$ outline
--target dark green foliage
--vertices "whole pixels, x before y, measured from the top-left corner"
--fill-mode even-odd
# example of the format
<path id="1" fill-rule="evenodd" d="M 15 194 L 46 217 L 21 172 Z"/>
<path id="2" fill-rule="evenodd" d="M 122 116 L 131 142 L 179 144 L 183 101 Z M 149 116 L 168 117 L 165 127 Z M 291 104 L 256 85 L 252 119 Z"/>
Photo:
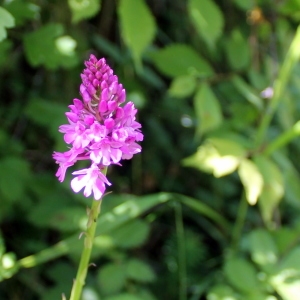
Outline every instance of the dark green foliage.
<path id="1" fill-rule="evenodd" d="M 57 127 L 66 123 L 65 113 L 73 98 L 79 97 L 80 74 L 85 59 L 92 53 L 105 58 L 126 88 L 128 100 L 135 102 L 145 137 L 142 154 L 108 170 L 112 193 L 104 197 L 89 271 L 82 300 L 151 300 L 155 299 L 262 300 L 298 300 L 300 293 L 299 226 L 300 200 L 300 142 L 299 59 L 300 55 L 299 0 L 271 1 L 234 0 L 230 1 L 210 0 L 101 0 L 38 1 L 32 0 L 0 1 L 0 293 L 0 299 L 27 300 L 59 300 L 62 294 L 69 296 L 82 248 L 83 238 L 77 238 L 85 231 L 87 219 L 86 209 L 92 201 L 70 191 L 70 173 L 62 184 L 55 177 L 56 168 L 51 152 L 68 150 Z"/>

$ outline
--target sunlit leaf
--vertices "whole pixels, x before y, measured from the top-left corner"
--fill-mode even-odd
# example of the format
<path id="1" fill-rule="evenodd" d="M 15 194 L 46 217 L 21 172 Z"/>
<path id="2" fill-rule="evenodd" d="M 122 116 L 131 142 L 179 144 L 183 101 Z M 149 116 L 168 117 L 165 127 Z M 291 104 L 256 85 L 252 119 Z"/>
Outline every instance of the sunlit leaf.
<path id="1" fill-rule="evenodd" d="M 199 88 L 194 98 L 194 103 L 195 111 L 199 124 L 197 128 L 197 134 L 200 135 L 216 128 L 222 123 L 223 118 L 221 108 L 219 101 L 211 89 L 210 86 L 205 83 L 202 83 Z"/>
<path id="2" fill-rule="evenodd" d="M 156 67 L 163 73 L 168 76 L 172 77 L 176 77 L 184 75 L 193 75 L 201 77 L 208 77 L 214 74 L 213 70 L 206 60 L 203 59 L 194 49 L 187 45 L 181 44 L 173 44 L 166 47 L 153 53 L 152 53 L 151 57 Z"/>
<path id="3" fill-rule="evenodd" d="M 299 261 L 300 253 L 300 248 L 297 247 L 292 250 L 285 256 L 282 259 L 275 274 L 270 280 L 270 282 L 277 293 L 281 296 L 283 300 L 298 300 L 300 293 L 300 259 Z"/>
<path id="4" fill-rule="evenodd" d="M 210 289 L 207 295 L 207 300 L 236 300 L 240 299 L 240 295 L 237 294 L 230 286 L 221 284 L 219 285 L 217 285 Z"/>
<path id="5" fill-rule="evenodd" d="M 188 9 L 190 17 L 199 35 L 202 36 L 205 41 L 211 46 L 215 43 L 216 39 L 222 34 L 224 23 L 224 18 L 222 12 L 213 0 L 189 0 L 188 5 Z"/>
<path id="6" fill-rule="evenodd" d="M 72 22 L 76 23 L 80 21 L 81 20 L 90 18 L 94 16 L 99 12 L 101 5 L 101 0 L 68 0 L 68 3 L 72 13 Z"/>
<path id="7" fill-rule="evenodd" d="M 152 41 L 155 35 L 156 30 L 156 26 L 155 21 L 152 15 L 150 10 L 146 4 L 144 0 L 121 0 L 118 7 L 118 12 L 120 17 L 121 29 L 122 36 L 124 40 L 127 45 L 131 50 L 133 54 L 133 57 L 138 67 L 141 62 L 141 57 L 143 52 L 146 48 Z"/>
<path id="8" fill-rule="evenodd" d="M 13 16 L 5 9 L 1 7 L 0 8 L 0 42 L 5 39 L 7 35 L 6 28 L 11 28 L 15 26 L 15 21 Z"/>
<path id="9" fill-rule="evenodd" d="M 223 139 L 215 138 L 211 138 L 205 143 L 199 147 L 197 152 L 191 156 L 186 158 L 182 161 L 183 165 L 200 169 L 200 170 L 205 172 L 212 173 L 216 177 L 220 177 L 231 173 L 235 171 L 240 163 L 241 159 L 245 156 L 246 152 L 243 147 L 236 143 L 232 141 Z"/>
<path id="10" fill-rule="evenodd" d="M 238 171 L 241 181 L 245 189 L 246 197 L 247 200 L 250 205 L 255 205 L 262 191 L 263 185 L 263 178 L 257 167 L 251 160 L 247 159 L 243 159 L 240 164 Z"/>
<path id="11" fill-rule="evenodd" d="M 284 194 L 284 189 L 282 173 L 278 168 L 276 164 L 269 159 L 265 157 L 261 156 L 257 156 L 253 159 L 263 177 L 264 181 L 264 186 L 261 194 L 259 200 L 259 205 L 261 210 L 262 216 L 267 225 L 271 225 L 271 221 L 272 221 L 275 208 L 277 207 Z"/>

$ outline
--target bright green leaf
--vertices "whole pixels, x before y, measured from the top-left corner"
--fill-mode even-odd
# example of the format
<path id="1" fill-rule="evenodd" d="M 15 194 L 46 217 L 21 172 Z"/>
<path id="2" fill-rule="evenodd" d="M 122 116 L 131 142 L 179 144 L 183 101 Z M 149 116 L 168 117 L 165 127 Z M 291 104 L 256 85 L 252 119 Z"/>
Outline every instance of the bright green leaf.
<path id="1" fill-rule="evenodd" d="M 203 145 L 199 147 L 197 152 L 191 156 L 184 159 L 183 161 L 183 165 L 197 168 L 205 172 L 212 173 L 216 177 L 220 177 L 234 172 L 237 168 L 242 158 L 245 156 L 246 152 L 240 145 L 232 141 L 223 139 L 216 138 L 212 138 L 207 140 Z"/>
<path id="2" fill-rule="evenodd" d="M 90 18 L 96 15 L 99 11 L 101 7 L 101 0 L 68 0 L 68 3 L 72 13 L 72 22 L 76 23 L 80 21 L 81 20 Z"/>
<path id="3" fill-rule="evenodd" d="M 275 209 L 278 205 L 284 194 L 284 189 L 283 178 L 281 172 L 278 168 L 276 164 L 269 159 L 265 157 L 261 156 L 257 156 L 253 159 L 263 177 L 264 181 L 264 187 L 259 199 L 259 203 L 262 215 L 263 218 L 267 225 L 271 225 L 271 223 Z"/>
<path id="4" fill-rule="evenodd" d="M 223 119 L 221 108 L 219 101 L 214 94 L 209 85 L 202 83 L 199 88 L 194 98 L 194 103 L 195 111 L 199 124 L 197 128 L 197 134 L 200 135 L 204 133 L 212 130 L 218 127 L 222 123 Z"/>
<path id="5" fill-rule="evenodd" d="M 251 160 L 247 159 L 243 159 L 240 164 L 238 171 L 241 181 L 245 189 L 246 197 L 247 200 L 250 205 L 255 205 L 262 191 L 263 185 L 263 178 L 257 167 Z"/>
<path id="6" fill-rule="evenodd" d="M 121 290 L 124 286 L 126 281 L 126 267 L 122 264 L 121 264 L 110 263 L 103 266 L 99 269 L 98 278 L 101 292 L 106 295 L 115 293 L 121 291 Z"/>
<path id="7" fill-rule="evenodd" d="M 217 6 L 213 0 L 189 0 L 188 5 L 188 9 L 190 17 L 199 35 L 207 42 L 209 46 L 213 46 L 215 42 L 219 37 L 222 33 L 224 25 L 224 18 L 222 12 L 218 6 Z"/>
<path id="8" fill-rule="evenodd" d="M 270 270 L 269 266 L 275 265 L 278 259 L 278 250 L 274 241 L 272 237 L 269 232 L 265 229 L 256 229 L 250 233 L 249 239 L 250 245 L 250 249 L 251 257 L 254 262 L 262 267 L 266 271 Z"/>
<path id="9" fill-rule="evenodd" d="M 0 42 L 6 38 L 7 36 L 6 28 L 11 28 L 15 26 L 15 21 L 13 16 L 5 9 L 1 7 L 0 8 Z"/>
<path id="10" fill-rule="evenodd" d="M 235 70 L 245 69 L 249 64 L 250 60 L 250 50 L 249 45 L 248 43 L 239 30 L 235 29 L 231 33 L 230 37 L 226 40 L 225 47 L 227 58 L 230 66 Z"/>
<path id="11" fill-rule="evenodd" d="M 201 77 L 208 77 L 214 74 L 214 72 L 210 65 L 192 48 L 190 46 L 182 44 L 173 44 L 153 53 L 151 56 L 156 67 L 163 73 L 168 76 L 172 77 L 176 77 L 184 75 L 193 75 Z"/>
<path id="12" fill-rule="evenodd" d="M 196 87 L 197 81 L 195 77 L 191 75 L 183 75 L 177 77 L 173 80 L 169 89 L 168 92 L 171 96 L 179 98 L 183 98 L 191 96 L 191 95 L 194 91 Z"/>
<path id="13" fill-rule="evenodd" d="M 155 21 L 152 15 L 150 10 L 146 4 L 144 0 L 121 0 L 118 7 L 118 12 L 120 17 L 121 29 L 122 36 L 126 44 L 131 50 L 133 54 L 133 57 L 137 66 L 140 67 L 141 61 L 141 57 L 143 52 L 150 44 L 154 38 L 156 30 L 156 26 Z"/>
<path id="14" fill-rule="evenodd" d="M 246 260 L 241 258 L 233 258 L 228 260 L 227 260 L 224 267 L 224 271 L 227 278 L 232 285 L 242 292 L 249 293 L 254 290 L 258 289 L 259 284 L 256 275 L 255 267 Z"/>
<path id="15" fill-rule="evenodd" d="M 74 51 L 77 45 L 77 43 L 72 37 L 68 36 L 61 36 L 55 40 L 56 47 L 61 54 L 65 55 L 70 56 L 74 55 Z"/>
<path id="16" fill-rule="evenodd" d="M 132 279 L 139 282 L 151 282 L 156 278 L 155 274 L 151 268 L 150 269 L 149 265 L 142 261 L 137 259 L 131 259 L 127 264 L 127 276 Z"/>

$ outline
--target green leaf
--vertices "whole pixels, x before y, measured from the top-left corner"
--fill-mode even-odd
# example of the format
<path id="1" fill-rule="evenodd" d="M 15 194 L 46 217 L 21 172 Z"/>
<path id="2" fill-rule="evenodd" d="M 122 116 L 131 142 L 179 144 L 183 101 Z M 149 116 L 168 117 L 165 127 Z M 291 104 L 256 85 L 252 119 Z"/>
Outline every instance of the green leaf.
<path id="1" fill-rule="evenodd" d="M 33 66 L 45 65 L 48 69 L 55 69 L 61 66 L 66 67 L 72 67 L 77 64 L 77 58 L 74 52 L 74 48 L 76 47 L 76 41 L 68 36 L 62 36 L 64 30 L 62 24 L 48 24 L 35 31 L 27 34 L 24 37 L 25 54 L 30 64 Z"/>
<path id="2" fill-rule="evenodd" d="M 194 98 L 194 102 L 195 112 L 199 123 L 196 134 L 200 135 L 207 132 L 217 128 L 222 123 L 223 119 L 221 108 L 219 101 L 214 94 L 209 85 L 202 83 L 199 87 Z"/>
<path id="3" fill-rule="evenodd" d="M 182 44 L 173 44 L 163 49 L 152 53 L 151 57 L 156 67 L 163 73 L 168 76 L 172 77 L 176 77 L 184 75 L 192 75 L 202 77 L 206 77 L 213 76 L 214 72 L 210 65 L 192 48 L 190 46 Z"/>
<path id="4" fill-rule="evenodd" d="M 1 7 L 0 8 L 0 42 L 6 38 L 7 36 L 6 28 L 11 28 L 15 26 L 15 21 L 13 16 L 5 9 Z"/>
<path id="5" fill-rule="evenodd" d="M 151 282 L 155 280 L 156 276 L 152 269 L 149 266 L 149 265 L 142 261 L 137 259 L 132 259 L 128 261 L 127 266 L 127 275 L 129 278 L 139 282 Z"/>
<path id="6" fill-rule="evenodd" d="M 81 20 L 90 18 L 96 15 L 99 11 L 101 7 L 101 0 L 68 0 L 68 4 L 71 10 L 72 14 L 72 22 L 75 23 L 79 22 Z"/>
<path id="7" fill-rule="evenodd" d="M 139 296 L 127 293 L 123 293 L 113 296 L 108 297 L 103 300 L 144 300 L 144 298 L 139 297 Z"/>
<path id="8" fill-rule="evenodd" d="M 262 270 L 269 271 L 273 269 L 269 268 L 277 263 L 278 259 L 278 250 L 274 241 L 272 237 L 268 231 L 264 229 L 256 229 L 250 233 L 249 239 L 250 243 L 250 251 L 252 260 L 257 264 L 264 268 Z"/>
<path id="9" fill-rule="evenodd" d="M 171 96 L 178 98 L 183 98 L 191 96 L 194 91 L 196 87 L 197 81 L 195 77 L 191 75 L 183 75 L 177 77 L 173 80 L 169 89 L 168 92 Z"/>
<path id="10" fill-rule="evenodd" d="M 34 4 L 35 3 L 29 3 L 23 0 L 15 0 L 13 1 L 7 1 L 5 4 L 5 8 L 12 14 L 15 19 L 16 26 L 17 25 L 22 25 L 28 20 L 37 19 L 40 8 L 39 6 Z"/>
<path id="11" fill-rule="evenodd" d="M 283 300 L 298 300 L 300 293 L 300 259 L 299 261 L 300 253 L 300 248 L 296 246 L 292 251 L 282 258 L 282 260 L 278 267 L 277 272 L 271 277 L 270 282 L 276 292 L 281 296 Z"/>
<path id="12" fill-rule="evenodd" d="M 5 158 L 1 159 L 0 164 L 1 165 L 0 172 L 0 191 L 3 197 L 11 201 L 21 201 L 24 192 L 31 175 L 29 166 L 28 162 L 18 157 L 6 156 Z"/>
<path id="13" fill-rule="evenodd" d="M 126 267 L 122 264 L 121 264 L 110 263 L 103 266 L 99 269 L 98 276 L 99 283 L 101 292 L 106 295 L 112 294 L 121 291 L 125 284 L 126 280 Z"/>
<path id="14" fill-rule="evenodd" d="M 199 35 L 206 41 L 209 46 L 213 46 L 216 41 L 222 33 L 224 25 L 224 18 L 222 12 L 218 6 L 217 6 L 213 0 L 189 0 L 188 5 L 188 9 L 189 15 Z"/>
<path id="15" fill-rule="evenodd" d="M 215 286 L 209 290 L 208 294 L 207 295 L 207 300 L 236 300 L 240 299 L 240 297 L 230 286 L 221 284 L 216 286 Z"/>
<path id="16" fill-rule="evenodd" d="M 253 8 L 255 4 L 254 4 L 252 0 L 234 0 L 234 2 L 237 6 L 246 11 L 248 11 Z"/>
<path id="17" fill-rule="evenodd" d="M 208 140 L 203 145 L 199 147 L 197 152 L 191 156 L 184 159 L 183 161 L 183 165 L 197 168 L 205 172 L 211 173 L 217 178 L 231 173 L 235 171 L 240 163 L 241 159 L 247 154 L 243 147 L 236 143 L 232 141 L 224 139 L 216 138 L 212 138 Z"/>
<path id="18" fill-rule="evenodd" d="M 135 62 L 137 67 L 141 67 L 141 58 L 142 54 L 146 47 L 150 45 L 154 38 L 156 30 L 156 26 L 155 21 L 149 9 L 144 0 L 121 0 L 118 7 L 118 12 L 120 17 L 121 31 L 125 44 L 129 47 L 132 52 L 133 56 Z"/>
<path id="19" fill-rule="evenodd" d="M 145 242 L 148 236 L 150 229 L 148 223 L 142 220 L 137 219 L 131 221 L 115 230 L 111 232 L 111 236 L 115 244 L 121 247 L 127 248 L 139 246 Z"/>
<path id="20" fill-rule="evenodd" d="M 262 216 L 266 224 L 271 226 L 271 224 L 275 208 L 277 207 L 284 194 L 284 189 L 283 178 L 281 172 L 278 168 L 276 164 L 269 159 L 263 156 L 257 156 L 253 159 L 263 177 L 264 181 L 264 187 L 259 199 L 259 204 Z"/>
<path id="21" fill-rule="evenodd" d="M 249 204 L 252 205 L 256 204 L 257 200 L 261 193 L 263 188 L 263 178 L 257 167 L 251 160 L 247 159 L 243 159 L 240 164 L 238 171 L 239 176 L 244 187 L 245 188 L 246 198 Z"/>
<path id="22" fill-rule="evenodd" d="M 228 260 L 227 260 L 224 267 L 224 271 L 227 278 L 231 284 L 241 292 L 250 293 L 254 290 L 258 289 L 259 283 L 256 276 L 256 272 L 252 264 L 250 264 L 247 260 L 240 258 L 233 258 Z"/>
<path id="23" fill-rule="evenodd" d="M 250 60 L 250 48 L 247 41 L 246 41 L 241 33 L 238 29 L 234 29 L 231 33 L 230 37 L 226 40 L 225 47 L 228 62 L 232 69 L 237 70 L 245 69 L 249 64 Z"/>
<path id="24" fill-rule="evenodd" d="M 1 65 L 8 64 L 9 60 L 8 58 L 10 53 L 13 46 L 13 45 L 12 41 L 8 40 L 7 40 L 0 42 L 0 64 L 1 68 L 3 66 Z"/>

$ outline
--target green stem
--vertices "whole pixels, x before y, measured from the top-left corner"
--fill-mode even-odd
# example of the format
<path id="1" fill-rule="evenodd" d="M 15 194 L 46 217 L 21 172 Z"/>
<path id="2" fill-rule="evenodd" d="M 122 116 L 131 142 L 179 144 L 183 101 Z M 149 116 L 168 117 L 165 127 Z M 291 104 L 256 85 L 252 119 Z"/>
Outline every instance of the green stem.
<path id="1" fill-rule="evenodd" d="M 181 203 L 176 202 L 178 203 L 175 203 L 175 213 L 176 231 L 177 235 L 178 253 L 178 262 L 179 284 L 179 299 L 182 300 L 186 300 L 187 298 L 186 292 L 187 288 L 186 283 L 186 258 L 185 247 L 184 228 L 182 216 L 182 210 Z"/>
<path id="2" fill-rule="evenodd" d="M 258 147 L 262 146 L 267 131 L 269 127 L 270 123 L 283 95 L 285 89 L 290 75 L 293 67 L 298 62 L 300 55 L 300 26 L 299 26 L 287 54 L 282 66 L 279 72 L 278 77 L 274 84 L 274 95 L 272 99 L 271 99 L 264 115 L 257 133 L 256 140 L 256 146 Z"/>
<path id="3" fill-rule="evenodd" d="M 293 127 L 286 131 L 278 137 L 267 146 L 263 152 L 263 154 L 267 155 L 268 156 L 273 153 L 273 152 L 279 148 L 280 148 L 287 144 L 293 139 L 300 135 L 300 121 L 299 121 L 295 123 Z"/>
<path id="4" fill-rule="evenodd" d="M 84 247 L 81 256 L 80 262 L 75 281 L 74 281 L 71 293 L 70 300 L 80 300 L 83 286 L 84 286 L 88 268 L 94 239 L 97 223 L 98 216 L 100 211 L 102 200 L 93 200 L 91 209 L 88 212 L 88 217 L 87 230 L 85 233 Z"/>
<path id="5" fill-rule="evenodd" d="M 235 252 L 237 248 L 238 243 L 240 239 L 244 225 L 247 213 L 248 207 L 248 202 L 247 202 L 244 194 L 243 193 L 239 206 L 237 217 L 233 230 L 232 235 L 232 248 L 233 252 Z"/>

